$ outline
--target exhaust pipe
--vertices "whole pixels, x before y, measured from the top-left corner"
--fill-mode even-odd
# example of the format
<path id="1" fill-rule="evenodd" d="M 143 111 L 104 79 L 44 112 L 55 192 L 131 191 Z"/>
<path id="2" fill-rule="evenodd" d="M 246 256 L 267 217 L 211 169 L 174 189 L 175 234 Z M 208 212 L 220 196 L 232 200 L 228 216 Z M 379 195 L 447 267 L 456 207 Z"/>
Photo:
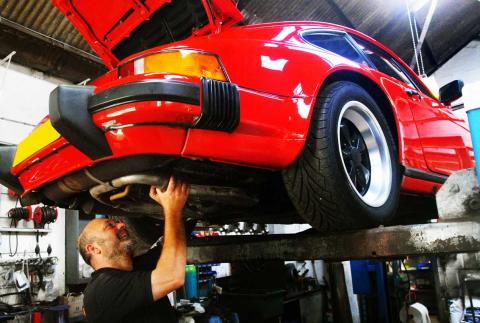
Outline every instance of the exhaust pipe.
<path id="1" fill-rule="evenodd" d="M 142 203 L 141 202 L 126 204 L 122 204 L 122 199 L 116 199 L 112 201 L 107 193 L 112 192 L 125 186 L 135 184 L 164 187 L 168 185 L 169 176 L 165 175 L 141 174 L 134 174 L 121 177 L 110 181 L 110 182 L 97 185 L 89 190 L 90 194 L 94 199 L 103 204 L 118 209 L 133 213 L 147 214 L 159 216 L 163 214 L 162 209 L 159 205 L 148 199 Z M 250 207 L 258 204 L 258 199 L 247 194 L 240 188 L 213 186 L 191 185 L 188 202 L 196 202 L 194 203 L 209 201 L 218 204 L 223 204 L 231 206 Z"/>

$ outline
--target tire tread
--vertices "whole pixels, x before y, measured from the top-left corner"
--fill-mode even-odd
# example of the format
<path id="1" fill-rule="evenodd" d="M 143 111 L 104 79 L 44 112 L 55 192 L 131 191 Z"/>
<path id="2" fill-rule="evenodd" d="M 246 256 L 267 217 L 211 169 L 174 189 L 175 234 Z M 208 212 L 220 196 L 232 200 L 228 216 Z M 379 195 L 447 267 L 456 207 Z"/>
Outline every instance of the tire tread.
<path id="1" fill-rule="evenodd" d="M 301 215 L 316 229 L 322 231 L 330 231 L 347 228 L 354 228 L 367 226 L 373 223 L 363 217 L 354 216 L 351 203 L 347 203 L 348 197 L 346 192 L 344 179 L 332 174 L 332 170 L 338 168 L 336 157 L 332 155 L 332 139 L 329 135 L 332 131 L 333 124 L 329 119 L 332 113 L 334 99 L 341 92 L 345 91 L 347 87 L 360 87 L 352 82 L 341 81 L 333 83 L 325 87 L 318 96 L 312 115 L 305 146 L 301 153 L 291 166 L 283 171 L 284 182 L 292 201 Z"/>

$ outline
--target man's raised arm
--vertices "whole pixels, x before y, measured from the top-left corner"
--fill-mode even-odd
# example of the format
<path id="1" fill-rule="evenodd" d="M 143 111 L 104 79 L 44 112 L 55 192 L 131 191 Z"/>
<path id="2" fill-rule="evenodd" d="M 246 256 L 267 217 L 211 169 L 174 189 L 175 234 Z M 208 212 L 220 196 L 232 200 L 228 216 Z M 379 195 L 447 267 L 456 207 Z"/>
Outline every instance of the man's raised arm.
<path id="1" fill-rule="evenodd" d="M 162 252 L 155 269 L 152 272 L 151 279 L 152 293 L 155 301 L 184 285 L 186 258 L 186 242 L 185 231 L 182 216 L 182 211 L 188 196 L 189 186 L 171 176 L 167 187 L 164 191 L 153 185 L 150 190 L 150 197 L 162 206 L 164 211 L 164 236 Z"/>

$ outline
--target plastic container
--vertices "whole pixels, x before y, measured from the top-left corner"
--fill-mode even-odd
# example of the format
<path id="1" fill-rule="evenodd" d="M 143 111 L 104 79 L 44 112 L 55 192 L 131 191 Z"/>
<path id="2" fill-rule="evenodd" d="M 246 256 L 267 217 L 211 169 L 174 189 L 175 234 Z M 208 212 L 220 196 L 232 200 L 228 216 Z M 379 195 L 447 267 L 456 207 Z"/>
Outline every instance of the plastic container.
<path id="1" fill-rule="evenodd" d="M 468 120 L 470 128 L 470 132 L 472 140 L 473 147 L 476 165 L 476 170 L 478 183 L 480 183 L 480 108 L 475 108 L 467 111 Z"/>
<path id="2" fill-rule="evenodd" d="M 185 291 L 187 299 L 191 300 L 198 297 L 198 288 L 197 277 L 197 273 L 195 265 L 186 265 L 185 272 Z"/>
<path id="3" fill-rule="evenodd" d="M 208 323 L 222 323 L 222 321 L 220 317 L 215 315 L 211 316 L 208 320 Z"/>

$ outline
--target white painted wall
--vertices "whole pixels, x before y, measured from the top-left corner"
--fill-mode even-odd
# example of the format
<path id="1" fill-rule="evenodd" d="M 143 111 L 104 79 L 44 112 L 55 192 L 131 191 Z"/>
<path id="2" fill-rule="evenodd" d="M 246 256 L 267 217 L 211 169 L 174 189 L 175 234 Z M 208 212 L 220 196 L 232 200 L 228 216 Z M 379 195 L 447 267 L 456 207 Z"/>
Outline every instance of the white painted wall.
<path id="1" fill-rule="evenodd" d="M 31 132 L 34 126 L 44 117 L 48 114 L 49 93 L 59 84 L 65 84 L 70 82 L 65 80 L 49 77 L 40 72 L 11 63 L 8 71 L 5 65 L 0 66 L 0 143 L 17 144 Z"/>
<path id="2" fill-rule="evenodd" d="M 466 111 L 470 109 L 480 107 L 480 41 L 476 40 L 471 42 L 440 68 L 431 76 L 440 87 L 450 82 L 451 81 L 459 79 L 464 81 L 465 85 L 463 91 L 463 101 L 465 108 L 454 112 L 466 119 Z"/>
<path id="3" fill-rule="evenodd" d="M 67 81 L 46 76 L 42 73 L 12 63 L 8 70 L 4 66 L 0 66 L 0 143 L 9 144 L 18 144 L 33 128 L 40 120 L 48 114 L 48 102 L 50 92 L 59 84 L 67 84 Z M 2 267 L 1 263 L 15 259 L 36 257 L 34 252 L 36 244 L 36 238 L 34 233 L 24 233 L 18 234 L 18 247 L 16 243 L 16 234 L 12 233 L 9 240 L 9 234 L 1 231 L 4 228 L 10 227 L 10 220 L 7 216 L 7 211 L 16 206 L 16 200 L 7 195 L 7 189 L 0 185 L 0 286 L 3 287 L 6 283 L 2 276 L 6 267 Z M 52 248 L 52 256 L 58 257 L 59 261 L 56 267 L 56 273 L 53 279 L 56 290 L 59 295 L 65 293 L 65 230 L 64 211 L 60 210 L 57 222 L 49 225 L 51 232 L 40 237 L 39 242 L 42 257 L 46 257 L 48 243 Z M 18 228 L 33 228 L 33 222 L 19 221 Z M 16 303 L 15 296 L 8 298 L 0 298 L 0 300 L 12 304 Z M 10 257 L 10 250 L 14 251 L 17 248 L 17 255 Z M 0 295 L 6 292 L 3 288 L 0 288 Z M 14 288 L 7 291 L 15 291 Z"/>

